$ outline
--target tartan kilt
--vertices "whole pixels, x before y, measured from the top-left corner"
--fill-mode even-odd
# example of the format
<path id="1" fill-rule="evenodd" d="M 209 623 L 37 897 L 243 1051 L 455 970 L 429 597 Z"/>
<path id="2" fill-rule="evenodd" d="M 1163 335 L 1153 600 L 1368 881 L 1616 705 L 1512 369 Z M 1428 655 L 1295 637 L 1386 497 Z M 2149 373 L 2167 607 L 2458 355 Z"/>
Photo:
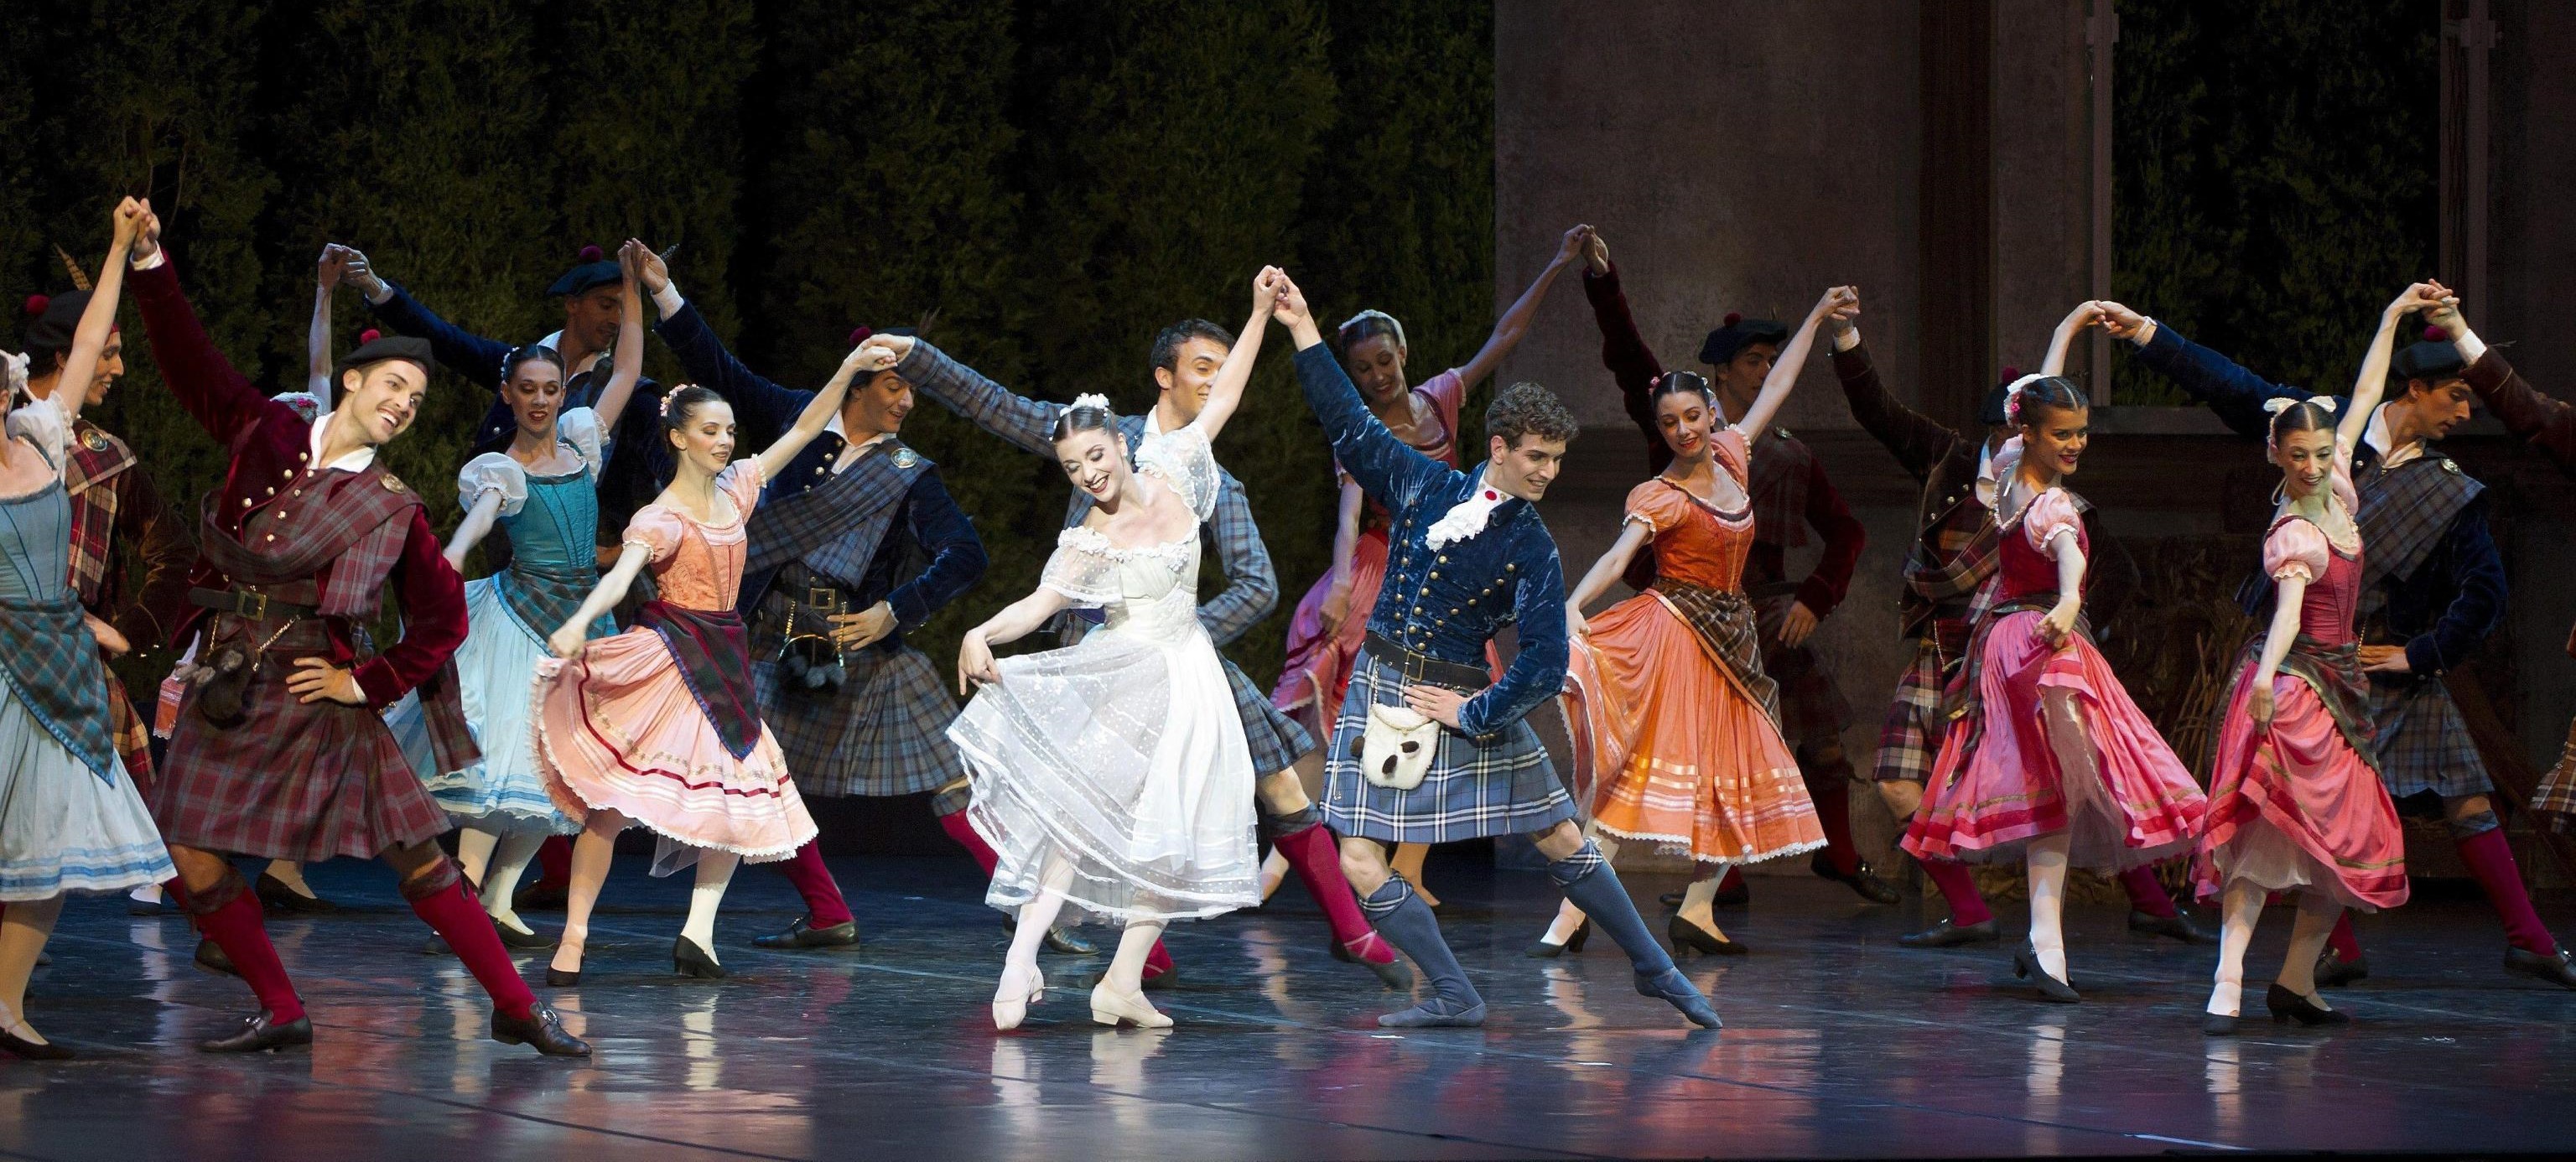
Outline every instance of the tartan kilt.
<path id="1" fill-rule="evenodd" d="M 805 797 L 859 796 L 886 797 L 934 791 L 967 775 L 962 758 L 944 734 L 959 711 L 929 659 L 919 651 L 901 643 L 892 650 L 873 648 L 842 656 L 848 680 L 835 696 L 819 698 L 782 690 L 778 663 L 757 661 L 753 668 L 760 712 L 777 739 L 798 792 Z"/>
<path id="2" fill-rule="evenodd" d="M 2571 722 L 2568 740 L 2557 763 L 2541 777 L 2530 806 L 2539 814 L 2540 824 L 2564 834 L 2576 834 L 2576 722 Z"/>
<path id="3" fill-rule="evenodd" d="M 1810 642 L 1793 648 L 1781 643 L 1778 635 L 1795 597 L 1794 591 L 1758 599 L 1755 603 L 1762 670 L 1777 686 L 1777 709 L 1782 736 L 1794 748 L 1839 741 L 1841 732 L 1855 721 L 1853 709 L 1840 692 L 1831 672 Z"/>
<path id="4" fill-rule="evenodd" d="M 1444 728 L 1425 779 L 1411 791 L 1379 787 L 1362 777 L 1358 758 L 1369 705 L 1401 705 L 1402 677 L 1363 650 L 1356 658 L 1352 677 L 1327 753 L 1323 815 L 1335 833 L 1384 841 L 1437 843 L 1506 834 L 1533 834 L 1576 817 L 1575 803 L 1559 781 L 1546 750 L 1525 717 L 1482 742 Z"/>
<path id="5" fill-rule="evenodd" d="M 268 649 L 250 692 L 247 720 L 230 729 L 212 728 L 194 708 L 202 688 L 188 687 L 163 765 L 145 796 L 167 842 L 213 852 L 313 863 L 342 855 L 371 859 L 389 848 L 433 840 L 454 825 L 421 783 L 376 710 L 326 701 L 300 705 L 285 684 L 295 656 L 327 655 L 328 639 L 321 623 L 309 620 L 293 627 Z"/>
<path id="6" fill-rule="evenodd" d="M 123 684 L 111 671 L 106 676 L 112 744 L 140 792 L 148 796 L 154 778 L 150 744 L 151 734 L 147 724 L 140 716 Z M 101 664 L 103 671 L 107 664 L 102 656 Z"/>
<path id="7" fill-rule="evenodd" d="M 1927 635 L 1916 643 L 1914 656 L 1901 676 L 1883 721 L 1873 775 L 1875 781 L 1927 783 L 1946 732 L 1941 718 L 1944 655 L 1933 638 Z"/>
<path id="8" fill-rule="evenodd" d="M 1220 652 L 1219 659 L 1225 671 L 1242 725 L 1256 778 L 1287 770 L 1317 745 L 1311 734 L 1276 707 L 1235 663 Z"/>
<path id="9" fill-rule="evenodd" d="M 2374 742 L 2380 772 L 2392 800 L 2430 792 L 2446 798 L 2493 793 L 2494 786 L 2451 694 L 2437 677 L 2394 684 L 2374 679 L 2370 686 L 2370 708 L 2376 731 Z"/>

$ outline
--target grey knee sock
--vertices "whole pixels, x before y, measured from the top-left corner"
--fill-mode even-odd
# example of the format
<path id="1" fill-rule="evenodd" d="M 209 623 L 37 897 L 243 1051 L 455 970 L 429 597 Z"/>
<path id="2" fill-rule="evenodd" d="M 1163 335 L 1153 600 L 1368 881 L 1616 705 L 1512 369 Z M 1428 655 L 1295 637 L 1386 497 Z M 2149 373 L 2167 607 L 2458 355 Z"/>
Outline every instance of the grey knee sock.
<path id="1" fill-rule="evenodd" d="M 1548 871 L 1569 899 L 1628 954 L 1636 971 L 1642 974 L 1658 974 L 1674 968 L 1671 958 L 1646 925 L 1617 876 L 1592 840 L 1587 839 L 1579 852 L 1548 864 Z"/>
<path id="2" fill-rule="evenodd" d="M 1441 934 L 1434 914 L 1413 892 L 1409 884 L 1400 876 L 1392 876 L 1378 889 L 1359 900 L 1380 935 L 1408 955 L 1432 985 L 1441 1001 L 1453 1011 L 1463 1011 L 1483 1003 Z"/>

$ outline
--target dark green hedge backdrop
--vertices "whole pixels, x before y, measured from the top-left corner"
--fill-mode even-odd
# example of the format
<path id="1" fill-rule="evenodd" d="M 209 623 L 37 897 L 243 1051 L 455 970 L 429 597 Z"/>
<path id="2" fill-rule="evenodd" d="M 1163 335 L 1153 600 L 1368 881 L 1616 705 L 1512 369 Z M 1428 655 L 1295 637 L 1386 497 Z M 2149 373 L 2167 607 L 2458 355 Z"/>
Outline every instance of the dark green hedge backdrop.
<path id="1" fill-rule="evenodd" d="M 1416 367 L 1447 367 L 1468 356 L 1491 327 L 1493 81 L 1490 8 L 1472 0 L 1297 0 L 1259 5 L 1015 0 L 546 0 L 21 0 L 0 32 L 0 292 L 66 290 L 56 243 L 95 266 L 116 194 L 150 193 L 194 301 L 233 360 L 277 391 L 300 386 L 314 259 L 324 241 L 348 242 L 449 319 L 512 341 L 544 336 L 561 318 L 540 292 L 585 243 L 679 243 L 674 275 L 751 365 L 789 383 L 820 385 L 854 326 L 933 322 L 931 338 L 1006 383 L 1049 399 L 1100 390 L 1125 410 L 1151 403 L 1146 345 L 1158 326 L 1192 314 L 1239 326 L 1260 264 L 1291 268 L 1329 319 L 1373 305 L 1406 321 Z M 1282 579 L 1281 611 L 1229 651 L 1258 679 L 1276 674 L 1288 607 L 1328 562 L 1331 508 L 1328 459 L 1275 342 L 1219 455 L 1246 480 Z M 905 435 L 936 460 L 993 551 L 992 574 L 916 641 L 943 661 L 961 628 L 1028 590 L 1053 537 L 1065 485 L 1054 469 L 924 405 Z M 143 342 L 128 343 L 129 374 L 98 419 L 134 444 L 167 492 L 190 503 L 221 476 L 219 451 L 167 402 Z M 386 452 L 393 469 L 422 486 L 443 528 L 457 517 L 451 481 L 487 393 L 445 374 L 422 424 Z M 366 324 L 362 305 L 343 293 L 335 310 L 341 348 Z"/>

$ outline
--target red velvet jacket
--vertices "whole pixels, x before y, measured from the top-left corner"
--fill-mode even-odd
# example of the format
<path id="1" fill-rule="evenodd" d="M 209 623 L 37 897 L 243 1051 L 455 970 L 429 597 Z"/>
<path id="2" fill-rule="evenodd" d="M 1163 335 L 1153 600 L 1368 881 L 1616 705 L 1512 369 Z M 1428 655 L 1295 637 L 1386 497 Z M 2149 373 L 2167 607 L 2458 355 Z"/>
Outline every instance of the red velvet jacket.
<path id="1" fill-rule="evenodd" d="M 218 531 L 237 537 L 249 521 L 294 496 L 290 483 L 308 460 L 311 428 L 290 407 L 273 401 L 236 370 L 215 347 L 183 295 L 171 261 L 132 273 L 127 285 L 142 315 L 156 361 L 172 394 L 214 439 L 236 449 L 225 480 L 214 498 Z M 402 608 L 402 638 L 377 656 L 361 660 L 344 624 L 331 620 L 332 663 L 350 667 L 373 708 L 390 705 L 446 664 L 468 629 L 461 578 L 445 561 L 424 509 L 414 508 L 400 559 L 389 578 Z M 200 553 L 189 578 L 194 586 L 221 589 L 231 583 Z M 206 611 L 192 608 L 174 636 L 184 641 L 196 628 Z M 316 576 L 327 580 L 331 566 Z"/>

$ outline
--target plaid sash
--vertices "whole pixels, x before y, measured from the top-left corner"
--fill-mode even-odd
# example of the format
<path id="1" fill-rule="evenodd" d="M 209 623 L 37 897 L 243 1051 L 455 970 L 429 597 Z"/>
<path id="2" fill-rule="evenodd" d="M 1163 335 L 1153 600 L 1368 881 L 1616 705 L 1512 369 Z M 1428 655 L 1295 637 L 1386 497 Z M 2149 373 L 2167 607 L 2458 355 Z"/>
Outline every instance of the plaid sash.
<path id="1" fill-rule="evenodd" d="M 634 622 L 655 632 L 667 646 L 695 700 L 735 761 L 746 760 L 762 737 L 763 725 L 757 710 L 757 698 L 744 622 L 735 612 L 696 610 L 656 600 L 641 605 Z"/>
<path id="2" fill-rule="evenodd" d="M 13 694 L 47 732 L 103 781 L 113 786 L 116 754 L 106 680 L 97 644 L 84 626 L 83 609 L 76 597 L 66 592 L 58 602 L 0 602 L 0 667 Z"/>
<path id="3" fill-rule="evenodd" d="M 2368 683 L 2360 670 L 2357 641 L 2331 646 L 2303 633 L 2298 635 L 2278 670 L 2299 679 L 2313 690 L 2348 744 L 2378 773 L 2379 764 L 2373 741 L 2375 730 Z M 2235 669 L 2243 673 L 2247 665 L 2258 663 L 2268 634 L 2256 633 L 2242 648 Z M 2231 700 L 2222 700 L 2215 712 L 2222 717 L 2213 726 L 2211 739 L 2219 738 Z"/>
<path id="4" fill-rule="evenodd" d="M 70 580 L 83 606 L 93 606 L 99 601 L 112 565 L 112 540 L 121 498 L 111 479 L 138 463 L 129 446 L 83 419 L 75 424 L 74 436 L 65 467 L 64 485 L 71 500 Z"/>
<path id="5" fill-rule="evenodd" d="M 1650 592 L 1694 631 L 1710 654 L 1719 660 L 1728 677 L 1777 724 L 1779 720 L 1778 687 L 1760 666 L 1761 642 L 1754 605 L 1742 592 L 1695 585 L 1669 578 L 1659 578 Z"/>
<path id="6" fill-rule="evenodd" d="M 600 579 L 596 568 L 537 565 L 516 558 L 500 576 L 499 594 L 523 625 L 543 636 L 570 619 Z"/>
<path id="7" fill-rule="evenodd" d="M 2460 472 L 2449 458 L 2431 452 L 2391 470 L 2372 465 L 2356 483 L 2361 505 L 2358 521 L 2364 542 L 2370 547 L 2362 584 L 2364 613 L 2368 613 L 2385 604 L 2384 580 L 2410 578 L 2450 531 L 2460 512 L 2483 492 L 2484 485 Z"/>
<path id="8" fill-rule="evenodd" d="M 754 608 L 777 568 L 795 560 L 847 587 L 862 583 L 869 563 L 917 476 L 934 468 L 931 461 L 897 442 L 864 456 L 857 464 L 817 485 L 776 499 L 767 498 L 754 512 L 748 531 L 742 607 Z"/>
<path id="9" fill-rule="evenodd" d="M 1988 635 L 2008 615 L 2020 612 L 2048 612 L 2058 603 L 2059 593 L 2046 590 L 1995 603 L 1978 618 L 1964 653 L 1964 663 L 1943 693 L 1943 720 L 1955 724 L 1964 724 L 1969 733 L 1964 740 L 1963 756 L 1973 754 L 1982 738 L 1982 699 L 1980 694 L 1983 660 Z M 2091 640 L 2089 616 L 2080 610 L 2073 632 Z"/>

